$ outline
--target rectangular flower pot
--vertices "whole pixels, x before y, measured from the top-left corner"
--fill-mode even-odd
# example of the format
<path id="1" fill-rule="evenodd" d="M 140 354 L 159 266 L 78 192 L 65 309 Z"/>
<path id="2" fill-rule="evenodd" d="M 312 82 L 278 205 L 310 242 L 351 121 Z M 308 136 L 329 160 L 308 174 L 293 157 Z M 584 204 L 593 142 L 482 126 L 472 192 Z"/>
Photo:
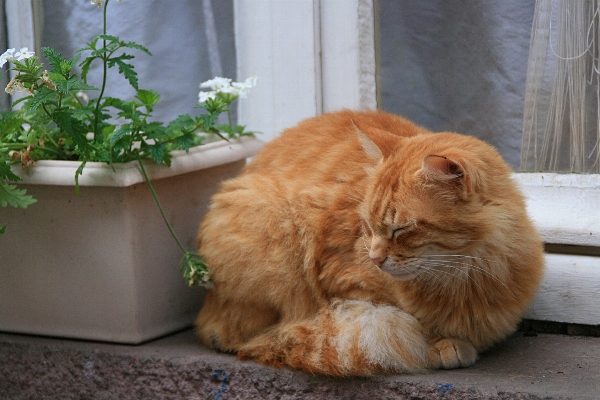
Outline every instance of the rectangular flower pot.
<path id="1" fill-rule="evenodd" d="M 66 161 L 41 161 L 27 172 L 17 171 L 23 178 L 22 186 L 39 201 L 26 209 L 0 208 L 0 221 L 7 224 L 6 233 L 0 236 L 0 331 L 136 344 L 191 326 L 194 318 L 201 306 L 204 289 L 188 287 L 179 269 L 182 254 L 164 223 L 136 162 L 115 165 L 116 173 L 104 163 L 88 163 L 80 179 L 81 197 L 75 194 L 74 175 L 79 163 Z M 230 142 L 218 142 L 174 154 L 171 168 L 147 163 L 147 170 L 169 221 L 183 244 L 194 250 L 198 225 L 208 208 L 210 198 L 218 189 L 221 182 L 239 173 L 247 158 L 262 148 L 262 142 L 252 137 Z"/>

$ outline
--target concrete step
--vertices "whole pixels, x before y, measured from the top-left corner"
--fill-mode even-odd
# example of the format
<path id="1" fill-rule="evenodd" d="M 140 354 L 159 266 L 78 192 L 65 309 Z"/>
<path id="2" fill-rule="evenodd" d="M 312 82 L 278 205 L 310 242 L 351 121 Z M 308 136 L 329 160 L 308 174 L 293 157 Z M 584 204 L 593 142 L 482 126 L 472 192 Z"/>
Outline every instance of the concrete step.
<path id="1" fill-rule="evenodd" d="M 449 399 L 600 399 L 600 338 L 542 334 L 531 336 L 519 332 L 483 355 L 473 368 L 431 372 L 415 375 L 393 375 L 364 379 L 336 379 L 238 361 L 234 356 L 216 353 L 197 345 L 192 331 L 188 330 L 138 346 L 121 345 L 5 334 L 0 334 L 0 399 L 236 399 Z"/>

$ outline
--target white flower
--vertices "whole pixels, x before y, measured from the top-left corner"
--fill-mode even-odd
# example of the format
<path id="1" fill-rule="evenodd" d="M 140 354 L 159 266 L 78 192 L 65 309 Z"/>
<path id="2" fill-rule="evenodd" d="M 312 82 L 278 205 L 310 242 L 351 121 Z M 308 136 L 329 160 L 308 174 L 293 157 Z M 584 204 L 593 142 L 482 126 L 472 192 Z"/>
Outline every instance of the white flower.
<path id="1" fill-rule="evenodd" d="M 14 48 L 6 50 L 1 56 L 0 54 L 0 68 L 3 67 L 6 62 L 16 59 L 14 57 L 15 48 Z"/>
<path id="2" fill-rule="evenodd" d="M 204 82 L 200 84 L 200 88 L 209 88 L 213 90 L 214 91 L 220 91 L 220 89 L 231 86 L 231 82 L 232 80 L 228 78 L 218 77 L 216 77 L 212 79 Z"/>
<path id="3" fill-rule="evenodd" d="M 258 77 L 255 76 L 248 78 L 243 82 L 233 82 L 232 85 L 237 91 L 239 93 L 237 93 L 241 98 L 245 98 L 249 90 L 253 88 L 256 84 L 257 82 L 257 78 Z"/>
<path id="4" fill-rule="evenodd" d="M 200 92 L 199 95 L 200 102 L 204 102 L 210 98 L 214 98 L 219 94 L 229 94 L 235 97 L 240 97 L 245 98 L 248 91 L 256 85 L 257 77 L 254 76 L 247 79 L 243 82 L 232 82 L 232 80 L 228 78 L 216 77 L 200 84 L 200 88 L 209 88 L 213 91 L 207 92 Z"/>
<path id="5" fill-rule="evenodd" d="M 239 94 L 237 89 L 233 86 L 225 86 L 216 90 L 217 93 L 220 93 L 231 94 L 235 96 L 238 96 Z"/>
<path id="6" fill-rule="evenodd" d="M 202 103 L 206 102 L 208 99 L 212 99 L 216 98 L 217 93 L 216 91 L 212 91 L 208 92 L 200 91 L 199 94 L 199 102 Z"/>
<path id="7" fill-rule="evenodd" d="M 34 52 L 30 52 L 27 47 L 22 47 L 15 55 L 16 59 L 19 61 L 33 57 L 35 54 Z"/>
<path id="8" fill-rule="evenodd" d="M 91 0 L 91 4 L 95 4 L 99 7 L 103 6 L 102 5 L 102 1 L 100 0 Z"/>

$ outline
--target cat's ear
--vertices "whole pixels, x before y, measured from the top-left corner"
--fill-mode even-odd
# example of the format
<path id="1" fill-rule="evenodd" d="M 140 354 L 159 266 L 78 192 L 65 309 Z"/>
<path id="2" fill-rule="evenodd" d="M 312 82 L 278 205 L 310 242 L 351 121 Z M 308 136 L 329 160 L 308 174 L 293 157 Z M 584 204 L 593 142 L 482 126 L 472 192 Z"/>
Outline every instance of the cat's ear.
<path id="1" fill-rule="evenodd" d="M 452 159 L 444 156 L 436 155 L 428 155 L 423 158 L 422 172 L 426 179 L 436 182 L 441 183 L 445 185 L 458 194 L 461 199 L 466 199 L 469 194 L 472 190 L 472 186 L 471 175 L 468 170 L 466 162 Z"/>
<path id="2" fill-rule="evenodd" d="M 356 121 L 352 120 L 355 132 L 363 149 L 368 156 L 375 161 L 388 157 L 396 147 L 396 145 L 400 138 L 392 133 L 366 125 L 362 124 L 359 126 Z"/>

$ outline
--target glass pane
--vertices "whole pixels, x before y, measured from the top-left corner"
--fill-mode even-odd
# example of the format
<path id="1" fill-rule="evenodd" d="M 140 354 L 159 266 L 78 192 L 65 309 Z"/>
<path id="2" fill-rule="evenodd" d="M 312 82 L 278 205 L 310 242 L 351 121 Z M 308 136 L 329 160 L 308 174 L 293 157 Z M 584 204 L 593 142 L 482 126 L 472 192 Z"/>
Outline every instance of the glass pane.
<path id="1" fill-rule="evenodd" d="M 119 2 L 112 0 L 107 10 L 108 34 L 117 36 L 126 41 L 134 41 L 148 48 L 154 56 L 149 56 L 137 50 L 128 50 L 129 54 L 135 55 L 133 62 L 138 75 L 140 89 L 154 89 L 162 95 L 154 114 L 156 120 L 169 121 L 184 113 L 194 115 L 201 112 L 193 108 L 198 102 L 199 83 L 218 75 L 235 78 L 236 70 L 233 24 L 233 0 L 180 0 L 174 1 L 152 0 Z M 44 35 L 42 45 L 55 48 L 67 57 L 72 57 L 83 44 L 102 32 L 102 10 L 88 1 L 58 0 L 44 0 L 45 10 Z M 110 76 L 106 95 L 124 98 L 133 98 L 133 90 L 121 75 L 115 74 Z M 88 83 L 97 87 L 101 86 L 102 65 L 93 64 L 89 74 Z"/>
<path id="2" fill-rule="evenodd" d="M 518 0 L 494 1 L 477 0 L 465 1 L 435 1 L 379 0 L 381 80 L 380 91 L 382 109 L 405 116 L 433 131 L 453 131 L 478 137 L 495 146 L 513 167 L 519 167 L 523 119 L 523 110 L 530 36 L 535 3 Z"/>

